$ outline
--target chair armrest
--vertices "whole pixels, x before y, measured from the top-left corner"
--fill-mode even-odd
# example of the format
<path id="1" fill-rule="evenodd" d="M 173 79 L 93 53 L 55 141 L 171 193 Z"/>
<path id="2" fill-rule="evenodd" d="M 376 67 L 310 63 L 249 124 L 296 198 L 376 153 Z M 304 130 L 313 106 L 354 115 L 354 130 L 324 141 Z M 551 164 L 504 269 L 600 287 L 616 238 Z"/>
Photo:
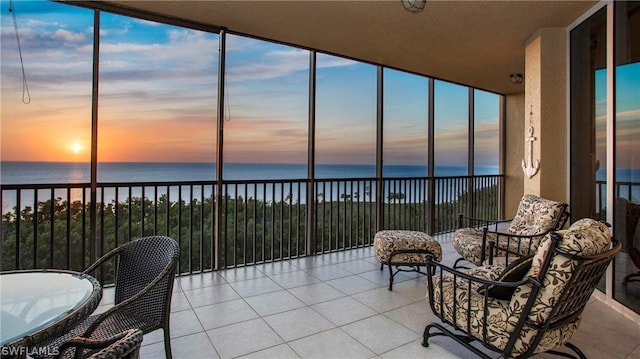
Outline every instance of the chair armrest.
<path id="1" fill-rule="evenodd" d="M 439 285 L 440 293 L 443 293 L 443 286 L 445 274 L 453 277 L 454 289 L 466 289 L 470 294 L 474 287 L 479 287 L 483 288 L 482 295 L 485 308 L 489 299 L 489 287 L 515 288 L 526 284 L 530 284 L 534 287 L 542 287 L 537 278 L 527 276 L 520 280 L 512 282 L 498 281 L 471 275 L 435 261 L 434 256 L 428 253 L 426 257 L 427 265 L 427 275 L 429 303 L 433 313 L 442 320 L 457 327 L 456 323 L 452 323 L 445 319 L 442 312 L 444 299 L 442 294 L 440 296 L 440 310 L 436 310 L 434 291 L 434 277 L 439 277 Z M 457 309 L 462 309 L 457 306 L 453 306 Z"/>
<path id="2" fill-rule="evenodd" d="M 119 254 L 122 249 L 121 247 L 116 247 L 101 257 L 86 269 L 82 272 L 85 274 L 89 274 L 89 275 L 104 264 L 104 262 L 105 262 L 109 260 L 113 257 Z"/>
<path id="3" fill-rule="evenodd" d="M 66 350 L 70 348 L 91 349 L 103 349 L 113 344 L 124 337 L 128 333 L 123 332 L 102 340 L 93 339 L 85 337 L 80 336 L 76 336 L 71 338 L 60 345 L 58 349 L 58 353 L 56 358 L 65 358 L 64 354 Z M 81 355 L 82 351 L 76 351 L 76 357 L 82 357 Z"/>
<path id="4" fill-rule="evenodd" d="M 460 278 L 468 280 L 471 282 L 485 285 L 493 285 L 503 287 L 516 287 L 528 283 L 534 283 L 534 285 L 540 285 L 537 279 L 532 277 L 526 277 L 519 281 L 512 282 L 498 281 L 492 280 L 485 278 L 471 275 L 436 261 L 434 256 L 430 253 L 426 255 L 427 270 L 429 275 L 428 278 L 429 286 L 431 287 L 433 276 L 437 274 L 436 271 L 440 269 L 439 275 L 442 277 L 444 272 L 449 273 L 456 278 Z"/>
<path id="5" fill-rule="evenodd" d="M 469 217 L 459 214 L 458 217 L 458 228 L 463 228 L 467 227 L 474 228 L 487 228 L 493 225 L 496 231 L 498 224 L 502 223 L 506 223 L 512 221 L 512 219 L 496 220 L 490 220 L 479 218 Z"/>

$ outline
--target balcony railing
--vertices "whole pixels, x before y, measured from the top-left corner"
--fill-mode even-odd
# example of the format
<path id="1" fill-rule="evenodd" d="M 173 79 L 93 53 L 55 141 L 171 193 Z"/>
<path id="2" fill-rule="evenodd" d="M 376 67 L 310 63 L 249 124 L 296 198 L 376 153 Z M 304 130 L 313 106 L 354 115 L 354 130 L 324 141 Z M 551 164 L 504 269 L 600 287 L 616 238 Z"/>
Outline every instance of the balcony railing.
<path id="1" fill-rule="evenodd" d="M 96 205 L 92 205 L 90 184 L 3 185 L 1 193 L 2 211 L 0 259 L 1 270 L 37 268 L 63 268 L 81 270 L 96 258 L 122 243 L 146 235 L 166 235 L 176 239 L 181 247 L 180 273 L 189 273 L 256 264 L 371 245 L 376 231 L 382 229 L 410 229 L 436 234 L 454 230 L 458 213 L 498 220 L 503 177 L 498 175 L 467 177 L 405 178 L 382 179 L 368 178 L 305 180 L 225 181 L 217 182 L 99 183 L 96 192 Z"/>

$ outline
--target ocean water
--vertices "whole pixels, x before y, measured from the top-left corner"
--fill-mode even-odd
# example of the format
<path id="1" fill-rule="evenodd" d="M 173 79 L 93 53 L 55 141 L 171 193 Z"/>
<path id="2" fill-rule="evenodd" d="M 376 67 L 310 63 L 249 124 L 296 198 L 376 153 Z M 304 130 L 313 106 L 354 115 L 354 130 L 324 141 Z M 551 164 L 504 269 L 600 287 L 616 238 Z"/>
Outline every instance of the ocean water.
<path id="1" fill-rule="evenodd" d="M 115 162 L 113 163 L 100 163 L 97 170 L 98 182 L 106 183 L 133 182 L 169 182 L 192 181 L 213 181 L 216 176 L 216 165 L 212 163 L 129 163 Z M 14 184 L 39 184 L 90 183 L 90 165 L 86 163 L 58 162 L 0 162 L 0 181 L 3 185 Z M 226 163 L 224 169 L 224 180 L 249 180 L 303 179 L 307 178 L 307 164 Z M 374 165 L 335 165 L 321 164 L 316 166 L 315 177 L 319 179 L 344 178 L 373 178 L 376 174 Z M 401 165 L 403 166 L 384 166 L 384 177 L 427 177 L 427 166 L 419 166 Z M 435 176 L 465 176 L 467 171 L 466 167 L 435 167 Z M 498 174 L 498 167 L 480 167 L 475 169 L 477 174 Z"/>

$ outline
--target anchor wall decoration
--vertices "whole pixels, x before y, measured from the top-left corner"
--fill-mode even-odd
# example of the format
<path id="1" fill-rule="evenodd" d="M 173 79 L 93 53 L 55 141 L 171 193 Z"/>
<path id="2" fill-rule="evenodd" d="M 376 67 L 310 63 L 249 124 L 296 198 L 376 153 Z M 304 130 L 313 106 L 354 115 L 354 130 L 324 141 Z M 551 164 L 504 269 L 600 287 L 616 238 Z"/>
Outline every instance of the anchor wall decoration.
<path id="1" fill-rule="evenodd" d="M 531 124 L 531 118 L 533 114 L 531 107 L 530 116 L 530 125 L 528 129 L 528 136 L 524 139 L 528 144 L 527 151 L 527 155 L 528 163 L 523 159 L 521 164 L 523 171 L 527 176 L 528 178 L 532 178 L 538 171 L 540 163 L 539 159 L 536 159 L 535 163 L 533 163 L 533 142 L 537 139 L 534 136 L 534 128 Z"/>

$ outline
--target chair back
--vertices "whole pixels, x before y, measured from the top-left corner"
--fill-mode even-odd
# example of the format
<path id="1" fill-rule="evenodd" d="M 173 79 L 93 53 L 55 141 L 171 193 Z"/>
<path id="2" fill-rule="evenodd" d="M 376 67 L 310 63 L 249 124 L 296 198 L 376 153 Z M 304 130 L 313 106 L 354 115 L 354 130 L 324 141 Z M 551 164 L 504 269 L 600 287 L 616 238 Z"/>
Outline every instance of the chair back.
<path id="1" fill-rule="evenodd" d="M 118 265 L 116 272 L 115 301 L 116 305 L 139 293 L 155 280 L 160 280 L 140 298 L 131 305 L 127 310 L 145 319 L 146 323 L 163 323 L 168 315 L 177 263 L 179 258 L 179 246 L 172 238 L 161 236 L 150 236 L 141 238 L 122 245 L 120 249 Z M 146 332 L 147 328 L 140 328 Z"/>
<path id="2" fill-rule="evenodd" d="M 525 194 L 520 201 L 518 209 L 508 229 L 508 232 L 519 235 L 534 235 L 547 232 L 553 230 L 559 229 L 563 226 L 569 216 L 565 214 L 568 205 L 562 202 L 558 202 L 542 198 L 538 196 L 530 194 Z"/>
<path id="3" fill-rule="evenodd" d="M 534 350 L 538 352 L 546 349 L 541 341 L 544 335 L 547 341 L 555 345 L 559 342 L 567 342 L 578 327 L 581 314 L 615 254 L 621 249 L 621 244 L 611 237 L 609 229 L 605 223 L 588 218 L 575 222 L 569 229 L 552 232 L 542 239 L 527 275 L 537 281 L 540 285 L 526 285 L 518 287 L 511 298 L 510 307 L 511 315 L 507 321 L 514 327 L 506 353 L 521 353 Z"/>

